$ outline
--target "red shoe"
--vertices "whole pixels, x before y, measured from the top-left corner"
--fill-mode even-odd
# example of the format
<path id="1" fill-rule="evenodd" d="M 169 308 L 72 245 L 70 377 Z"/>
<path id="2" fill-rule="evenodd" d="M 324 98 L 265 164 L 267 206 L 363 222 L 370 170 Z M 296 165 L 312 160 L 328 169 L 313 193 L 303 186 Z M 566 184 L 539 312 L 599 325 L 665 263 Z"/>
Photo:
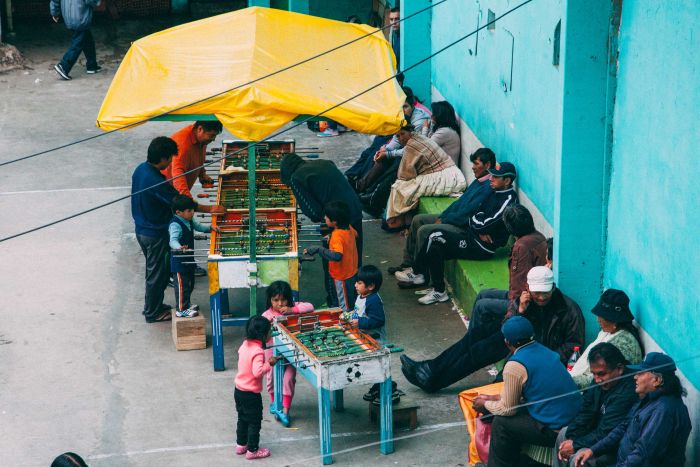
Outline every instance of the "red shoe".
<path id="1" fill-rule="evenodd" d="M 247 445 L 240 445 L 236 444 L 236 449 L 235 451 L 237 455 L 242 455 L 246 453 L 247 451 Z"/>
<path id="2" fill-rule="evenodd" d="M 267 448 L 259 448 L 258 450 L 254 452 L 248 451 L 246 453 L 246 459 L 251 460 L 265 458 L 270 456 L 270 450 Z"/>

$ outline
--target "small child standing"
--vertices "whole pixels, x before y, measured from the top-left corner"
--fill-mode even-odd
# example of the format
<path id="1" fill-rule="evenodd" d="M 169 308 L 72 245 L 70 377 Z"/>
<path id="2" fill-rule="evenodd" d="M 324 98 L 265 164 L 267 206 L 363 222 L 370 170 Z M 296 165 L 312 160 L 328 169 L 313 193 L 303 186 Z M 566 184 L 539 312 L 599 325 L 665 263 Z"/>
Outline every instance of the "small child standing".
<path id="1" fill-rule="evenodd" d="M 252 316 L 246 324 L 246 338 L 239 349 L 238 370 L 235 379 L 234 397 L 238 416 L 236 435 L 236 454 L 241 455 L 245 454 L 248 460 L 269 457 L 270 449 L 259 447 L 259 440 L 262 418 L 262 399 L 261 395 L 263 375 L 270 371 L 277 361 L 276 357 L 270 357 L 266 362 L 264 353 L 263 344 L 270 338 L 271 324 L 267 319 L 261 316 Z"/>
<path id="2" fill-rule="evenodd" d="M 383 302 L 378 293 L 383 281 L 382 273 L 376 266 L 366 265 L 359 269 L 355 286 L 357 297 L 353 311 L 344 314 L 345 319 L 361 330 L 365 331 L 383 345 L 388 344 L 386 329 L 386 317 Z M 375 383 L 362 398 L 367 401 L 376 401 L 379 397 L 379 384 Z M 401 399 L 396 383 L 392 381 L 392 402 L 396 403 Z"/>
<path id="3" fill-rule="evenodd" d="M 334 282 L 340 308 L 346 312 L 350 310 L 354 303 L 356 297 L 354 285 L 358 268 L 358 255 L 356 242 L 357 232 L 350 225 L 350 213 L 348 205 L 342 201 L 331 201 L 324 206 L 326 226 L 333 229 L 330 235 L 329 248 L 318 246 L 308 247 L 303 253 L 313 255 L 317 253 L 329 262 L 329 274 Z"/>
<path id="4" fill-rule="evenodd" d="M 382 274 L 378 268 L 372 265 L 364 265 L 358 272 L 355 287 L 358 296 L 355 302 L 354 308 L 352 312 L 344 313 L 345 318 L 360 329 L 366 331 L 381 344 L 384 345 L 388 343 L 386 334 L 385 325 L 386 318 L 382 300 L 378 293 L 383 281 Z"/>
<path id="5" fill-rule="evenodd" d="M 285 281 L 273 281 L 267 289 L 267 310 L 261 315 L 271 322 L 278 316 L 310 312 L 314 310 L 313 304 L 304 302 L 294 302 L 293 299 L 291 286 Z M 283 394 L 282 405 L 283 409 L 281 413 L 274 411 L 274 382 L 272 369 L 267 374 L 267 387 L 271 402 L 270 411 L 285 427 L 289 427 L 291 423 L 289 412 L 294 394 L 296 379 L 296 369 L 291 365 L 286 365 L 282 382 Z M 270 358 L 273 354 L 273 350 L 269 348 L 265 350 L 265 357 Z M 272 345 L 272 338 L 268 342 L 268 347 Z"/>
<path id="6" fill-rule="evenodd" d="M 195 282 L 194 237 L 194 231 L 209 233 L 212 229 L 211 226 L 202 225 L 193 219 L 197 204 L 188 196 L 180 194 L 173 197 L 172 206 L 175 213 L 169 226 L 169 245 L 171 249 L 170 267 L 174 283 L 174 291 L 176 306 L 176 316 L 188 318 L 198 315 L 199 306 L 189 303 Z"/>

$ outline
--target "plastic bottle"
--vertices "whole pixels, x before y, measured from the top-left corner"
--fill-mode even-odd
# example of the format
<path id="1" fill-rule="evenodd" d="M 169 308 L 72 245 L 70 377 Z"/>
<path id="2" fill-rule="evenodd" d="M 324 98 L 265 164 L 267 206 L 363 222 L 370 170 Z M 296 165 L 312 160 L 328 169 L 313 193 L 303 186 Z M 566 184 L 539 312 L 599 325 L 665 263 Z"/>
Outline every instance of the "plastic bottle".
<path id="1" fill-rule="evenodd" d="M 578 360 L 580 356 L 580 347 L 575 345 L 574 350 L 574 351 L 569 359 L 567 363 L 567 369 L 570 373 L 572 371 L 574 366 Z"/>

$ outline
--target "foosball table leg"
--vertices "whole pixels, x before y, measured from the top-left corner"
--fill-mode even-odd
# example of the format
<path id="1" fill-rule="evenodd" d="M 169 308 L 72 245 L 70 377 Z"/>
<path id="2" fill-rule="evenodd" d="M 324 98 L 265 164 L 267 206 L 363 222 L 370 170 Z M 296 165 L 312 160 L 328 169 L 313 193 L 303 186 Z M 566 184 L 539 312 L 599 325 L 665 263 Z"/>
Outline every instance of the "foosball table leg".
<path id="1" fill-rule="evenodd" d="M 383 455 L 394 453 L 392 405 L 392 381 L 391 377 L 387 377 L 380 385 L 380 450 Z"/>
<path id="2" fill-rule="evenodd" d="M 344 396 L 343 391 L 344 390 L 340 389 L 338 390 L 334 390 L 333 393 L 333 402 L 334 410 L 337 412 L 343 412 L 344 410 Z"/>
<path id="3" fill-rule="evenodd" d="M 274 355 L 281 359 L 274 367 L 273 391 L 274 399 L 273 406 L 276 413 L 280 413 L 284 410 L 282 405 L 283 397 L 283 384 L 285 368 L 284 359 L 276 346 L 274 349 Z"/>
<path id="4" fill-rule="evenodd" d="M 327 465 L 332 464 L 333 460 L 331 455 L 332 451 L 331 426 L 330 401 L 330 390 L 319 386 L 318 391 L 319 430 L 320 432 L 320 451 L 323 465 Z"/>
<path id="5" fill-rule="evenodd" d="M 225 302 L 228 307 L 228 302 L 226 294 L 223 293 L 223 290 L 219 290 L 210 296 L 211 323 L 212 327 L 212 341 L 213 363 L 215 371 L 223 371 L 225 368 L 224 364 L 223 343 L 222 323 L 221 319 L 222 311 L 222 302 Z"/>

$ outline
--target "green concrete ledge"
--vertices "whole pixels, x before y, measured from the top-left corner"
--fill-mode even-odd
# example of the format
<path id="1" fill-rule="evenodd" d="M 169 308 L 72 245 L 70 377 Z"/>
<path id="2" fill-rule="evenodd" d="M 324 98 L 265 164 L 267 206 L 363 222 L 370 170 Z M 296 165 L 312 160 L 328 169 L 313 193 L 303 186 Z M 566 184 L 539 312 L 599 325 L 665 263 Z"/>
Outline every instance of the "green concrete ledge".
<path id="1" fill-rule="evenodd" d="M 481 289 L 492 288 L 507 289 L 509 282 L 508 260 L 509 248 L 505 247 L 498 250 L 493 258 L 485 261 L 465 260 L 449 260 L 445 266 L 445 276 L 453 292 L 453 296 L 465 315 L 469 316 L 476 296 Z M 453 202 L 456 198 L 446 197 L 422 197 L 417 211 L 422 214 L 439 214 Z"/>

